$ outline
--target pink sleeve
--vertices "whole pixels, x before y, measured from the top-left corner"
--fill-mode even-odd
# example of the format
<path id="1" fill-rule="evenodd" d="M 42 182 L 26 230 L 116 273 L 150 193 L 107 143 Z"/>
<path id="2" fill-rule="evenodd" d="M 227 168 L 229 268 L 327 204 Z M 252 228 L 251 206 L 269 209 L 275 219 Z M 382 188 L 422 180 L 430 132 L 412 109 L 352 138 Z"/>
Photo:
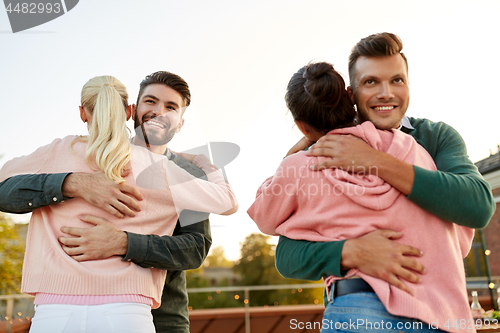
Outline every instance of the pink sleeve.
<path id="1" fill-rule="evenodd" d="M 221 172 L 214 167 L 208 158 L 203 155 L 197 155 L 193 161 L 193 164 L 201 168 L 207 175 L 208 181 L 196 178 L 181 168 L 171 161 L 167 161 L 167 181 L 178 213 L 184 209 L 186 209 L 223 215 L 230 215 L 234 213 L 238 210 L 238 205 L 237 200 L 232 188 L 225 180 Z"/>
<path id="2" fill-rule="evenodd" d="M 291 216 L 298 206 L 298 202 L 297 198 L 301 179 L 300 175 L 304 166 L 296 163 L 297 159 L 295 154 L 283 160 L 274 176 L 267 179 L 258 189 L 255 201 L 247 212 L 252 219 L 263 233 L 271 235 L 278 235 L 276 229 Z"/>
<path id="3" fill-rule="evenodd" d="M 0 171 L 0 182 L 6 179 L 17 175 L 24 174 L 35 174 L 40 172 L 50 159 L 51 153 L 54 146 L 62 140 L 60 139 L 56 139 L 50 144 L 39 148 L 31 154 L 18 157 L 11 160 L 5 163 Z"/>
<path id="4" fill-rule="evenodd" d="M 474 238 L 475 230 L 467 227 L 461 226 L 455 224 L 454 226 L 455 226 L 457 233 L 459 243 L 462 257 L 465 258 L 471 250 L 472 244 Z"/>

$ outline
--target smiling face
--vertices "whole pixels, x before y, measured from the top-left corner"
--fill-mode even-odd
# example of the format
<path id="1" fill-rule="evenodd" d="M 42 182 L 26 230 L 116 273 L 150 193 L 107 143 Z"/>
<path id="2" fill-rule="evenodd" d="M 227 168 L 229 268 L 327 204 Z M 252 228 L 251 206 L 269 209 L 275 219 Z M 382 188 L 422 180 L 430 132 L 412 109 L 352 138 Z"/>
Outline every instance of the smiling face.
<path id="1" fill-rule="evenodd" d="M 387 129 L 398 128 L 402 119 L 406 112 L 409 104 L 409 93 L 407 67 L 405 62 L 400 54 L 395 54 L 390 56 L 374 57 L 370 57 L 362 56 L 357 59 L 355 65 L 355 78 L 354 83 L 349 91 L 357 107 L 359 116 L 362 121 L 371 121 L 379 129 Z"/>
<path id="2" fill-rule="evenodd" d="M 167 143 L 173 138 L 174 134 L 179 132 L 183 125 L 184 121 L 182 115 L 185 108 L 182 96 L 175 90 L 163 84 L 150 84 L 143 91 L 142 96 L 140 96 L 137 108 L 134 113 L 134 127 L 138 138 L 145 142 L 149 146 L 155 146 L 166 147 Z"/>

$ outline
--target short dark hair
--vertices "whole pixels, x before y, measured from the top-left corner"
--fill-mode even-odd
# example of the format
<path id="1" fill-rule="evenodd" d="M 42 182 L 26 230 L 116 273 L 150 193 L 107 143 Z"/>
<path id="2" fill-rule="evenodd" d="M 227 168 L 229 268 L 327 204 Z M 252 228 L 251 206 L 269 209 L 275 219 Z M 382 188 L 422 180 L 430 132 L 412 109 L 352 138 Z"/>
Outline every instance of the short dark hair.
<path id="1" fill-rule="evenodd" d="M 182 97 L 184 101 L 186 107 L 190 105 L 191 100 L 191 96 L 190 92 L 189 87 L 186 81 L 179 76 L 175 74 L 165 71 L 159 71 L 146 76 L 140 84 L 140 89 L 138 94 L 136 106 L 139 104 L 139 100 L 143 92 L 146 87 L 152 84 L 162 84 L 171 88 L 179 93 Z"/>
<path id="2" fill-rule="evenodd" d="M 353 105 L 346 90 L 345 82 L 341 75 L 335 70 L 331 64 L 324 62 L 319 62 L 310 64 L 301 68 L 293 75 L 288 84 L 285 99 L 287 106 L 295 120 L 301 121 L 309 125 L 321 133 L 326 133 L 333 129 L 351 126 L 354 125 L 356 113 Z"/>
<path id="3" fill-rule="evenodd" d="M 359 57 L 363 56 L 368 57 L 382 57 L 400 54 L 405 62 L 408 71 L 408 64 L 407 59 L 402 52 L 403 44 L 401 40 L 397 35 L 386 32 L 381 33 L 373 34 L 360 40 L 351 51 L 349 58 L 349 76 L 351 88 L 354 89 L 354 83 L 356 74 L 355 69 L 355 64 Z"/>

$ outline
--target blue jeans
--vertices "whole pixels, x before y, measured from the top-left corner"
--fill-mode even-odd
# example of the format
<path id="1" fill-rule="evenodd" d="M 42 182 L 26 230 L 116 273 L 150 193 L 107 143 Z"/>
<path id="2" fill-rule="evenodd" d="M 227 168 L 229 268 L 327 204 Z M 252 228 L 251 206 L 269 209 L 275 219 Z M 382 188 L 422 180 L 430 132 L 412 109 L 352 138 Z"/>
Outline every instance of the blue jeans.
<path id="1" fill-rule="evenodd" d="M 429 324 L 416 319 L 392 315 L 388 313 L 384 306 L 375 293 L 366 292 L 349 294 L 338 297 L 333 300 L 333 287 L 325 310 L 322 325 L 321 333 L 334 332 L 391 332 L 418 333 L 429 332 L 436 333 L 444 331 L 429 326 Z"/>

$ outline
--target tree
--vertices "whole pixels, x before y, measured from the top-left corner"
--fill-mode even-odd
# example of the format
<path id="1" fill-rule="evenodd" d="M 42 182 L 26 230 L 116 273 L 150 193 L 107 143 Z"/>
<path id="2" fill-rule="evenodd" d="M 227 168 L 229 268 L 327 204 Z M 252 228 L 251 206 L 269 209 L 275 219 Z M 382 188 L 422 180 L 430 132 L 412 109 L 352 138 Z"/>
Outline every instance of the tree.
<path id="1" fill-rule="evenodd" d="M 24 242 L 20 237 L 16 230 L 15 225 L 4 213 L 0 212 L 0 295 L 12 294 L 16 294 L 20 293 L 20 289 L 22 273 L 22 268 L 25 246 Z"/>
<path id="2" fill-rule="evenodd" d="M 262 234 L 252 234 L 247 236 L 241 247 L 241 258 L 233 268 L 234 272 L 240 275 L 240 279 L 237 284 L 241 286 L 270 285 L 277 285 L 301 283 L 311 283 L 311 281 L 284 279 L 275 268 L 275 246 L 269 243 L 270 237 Z M 293 288 L 276 290 L 250 291 L 250 305 L 254 306 L 322 303 L 323 287 L 313 289 L 297 289 Z M 243 290 L 231 292 L 190 293 L 189 297 L 191 309 L 223 308 L 232 307 L 241 307 L 245 305 Z M 211 250 L 210 254 L 207 258 L 204 265 L 196 270 L 187 271 L 187 282 L 188 288 L 200 288 L 207 287 L 211 284 L 203 275 L 203 270 L 214 267 L 226 267 L 232 263 L 225 258 L 223 249 L 219 247 Z M 219 283 L 220 287 L 227 286 L 227 281 Z"/>
<path id="3" fill-rule="evenodd" d="M 222 246 L 217 246 L 219 247 L 212 248 L 203 265 L 206 267 L 233 267 L 234 263 L 233 262 L 228 260 L 225 256 L 224 249 Z"/>
<path id="4" fill-rule="evenodd" d="M 243 306 L 242 300 L 238 301 L 235 297 L 236 294 L 242 294 L 238 292 L 215 292 L 199 293 L 190 293 L 189 298 L 189 304 L 191 309 L 198 309 L 221 308 L 236 307 Z M 195 270 L 186 271 L 187 283 L 188 288 L 203 288 L 211 286 L 209 282 L 204 276 L 203 277 L 205 268 L 222 267 L 231 267 L 235 264 L 225 258 L 223 247 L 215 247 L 210 250 L 210 253 L 201 267 Z M 228 284 L 227 280 L 226 280 L 218 284 L 219 287 L 227 286 Z"/>
<path id="5" fill-rule="evenodd" d="M 241 247 L 241 258 L 234 268 L 235 272 L 239 273 L 241 277 L 240 285 L 274 285 L 304 283 L 311 283 L 311 281 L 285 279 L 280 275 L 275 266 L 275 246 L 269 243 L 270 236 L 255 233 L 247 236 Z M 250 305 L 254 306 L 296 304 L 305 304 L 318 303 L 322 302 L 323 291 L 321 287 L 318 289 L 309 289 L 299 290 L 290 288 L 286 289 L 266 291 L 254 291 L 250 293 Z"/>

